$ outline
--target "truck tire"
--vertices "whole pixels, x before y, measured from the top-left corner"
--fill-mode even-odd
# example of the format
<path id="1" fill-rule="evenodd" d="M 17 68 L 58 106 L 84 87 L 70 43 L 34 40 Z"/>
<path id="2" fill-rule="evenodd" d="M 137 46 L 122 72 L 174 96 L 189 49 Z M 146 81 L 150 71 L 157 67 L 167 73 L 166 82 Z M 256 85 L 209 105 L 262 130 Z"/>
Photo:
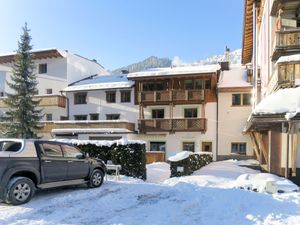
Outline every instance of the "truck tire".
<path id="1" fill-rule="evenodd" d="M 88 185 L 89 185 L 89 187 L 93 188 L 100 187 L 102 185 L 104 178 L 104 173 L 99 169 L 95 169 L 92 173 L 90 177 Z"/>
<path id="2" fill-rule="evenodd" d="M 9 182 L 7 188 L 7 197 L 6 202 L 13 205 L 17 205 L 24 204 L 30 201 L 33 196 L 35 192 L 35 185 L 32 180 L 26 177 L 13 177 Z"/>

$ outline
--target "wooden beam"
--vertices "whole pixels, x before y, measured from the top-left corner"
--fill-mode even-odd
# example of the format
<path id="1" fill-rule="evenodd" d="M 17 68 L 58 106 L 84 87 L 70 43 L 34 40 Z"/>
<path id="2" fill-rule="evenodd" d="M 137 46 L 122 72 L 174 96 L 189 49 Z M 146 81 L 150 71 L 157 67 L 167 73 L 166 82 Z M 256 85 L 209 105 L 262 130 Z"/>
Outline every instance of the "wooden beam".
<path id="1" fill-rule="evenodd" d="M 263 142 L 261 134 L 255 132 L 254 135 L 256 139 L 257 140 L 259 145 L 259 149 L 262 151 L 264 159 L 265 159 L 266 164 L 268 164 L 268 153 Z"/>
<path id="2" fill-rule="evenodd" d="M 259 148 L 254 136 L 253 132 L 249 132 L 249 134 L 251 141 L 253 144 L 254 148 L 254 152 L 257 160 L 259 160 L 260 153 L 259 152 Z"/>

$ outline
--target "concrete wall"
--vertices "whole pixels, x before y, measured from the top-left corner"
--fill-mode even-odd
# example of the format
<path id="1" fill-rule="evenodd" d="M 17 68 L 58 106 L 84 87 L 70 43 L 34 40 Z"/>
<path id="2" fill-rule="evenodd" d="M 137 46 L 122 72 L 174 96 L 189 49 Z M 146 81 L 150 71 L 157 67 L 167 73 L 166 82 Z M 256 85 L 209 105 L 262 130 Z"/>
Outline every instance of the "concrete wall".
<path id="1" fill-rule="evenodd" d="M 218 103 L 219 101 L 218 112 L 219 116 L 218 133 L 218 156 L 222 158 L 222 156 L 231 156 L 231 142 L 246 142 L 246 150 L 247 156 L 253 156 L 253 146 L 251 140 L 249 136 L 243 134 L 243 129 L 246 124 L 247 119 L 251 113 L 252 107 L 250 106 L 232 106 L 232 94 L 234 93 L 228 92 L 220 92 L 218 98 L 219 96 Z"/>

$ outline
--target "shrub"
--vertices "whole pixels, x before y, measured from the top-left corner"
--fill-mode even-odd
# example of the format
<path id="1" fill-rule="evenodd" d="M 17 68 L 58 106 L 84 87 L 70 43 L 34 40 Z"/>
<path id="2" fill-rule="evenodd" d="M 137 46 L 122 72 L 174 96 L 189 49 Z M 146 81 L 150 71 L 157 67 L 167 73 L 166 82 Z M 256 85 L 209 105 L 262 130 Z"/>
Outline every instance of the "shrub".
<path id="1" fill-rule="evenodd" d="M 129 141 L 125 140 L 111 141 L 92 141 L 70 140 L 58 140 L 76 145 L 82 151 L 89 154 L 92 157 L 102 159 L 106 164 L 108 160 L 111 160 L 113 164 L 117 164 L 121 166 L 120 174 L 146 180 L 146 156 L 145 143 L 141 141 Z"/>
<path id="2" fill-rule="evenodd" d="M 190 153 L 188 157 L 180 160 L 178 161 L 171 161 L 171 166 L 170 164 L 171 170 L 171 177 L 176 177 L 188 175 L 192 174 L 193 172 L 210 163 L 211 161 L 212 163 L 212 154 L 208 153 L 200 153 L 202 154 L 196 153 Z"/>

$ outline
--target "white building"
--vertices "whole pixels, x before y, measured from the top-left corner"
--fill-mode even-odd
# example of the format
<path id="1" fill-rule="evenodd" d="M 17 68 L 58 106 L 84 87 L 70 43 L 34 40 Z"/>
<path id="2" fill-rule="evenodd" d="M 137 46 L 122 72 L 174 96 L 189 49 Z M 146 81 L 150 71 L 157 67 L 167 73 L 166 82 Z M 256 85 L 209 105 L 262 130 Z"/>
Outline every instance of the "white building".
<path id="1" fill-rule="evenodd" d="M 107 74 L 107 71 L 99 64 L 95 60 L 91 60 L 65 50 L 53 49 L 45 49 L 43 50 L 36 50 L 32 51 L 33 55 L 33 60 L 36 67 L 35 72 L 37 75 L 38 86 L 37 84 L 38 94 L 35 98 L 42 99 L 39 106 L 43 108 L 45 113 L 44 120 L 46 121 L 66 119 L 67 115 L 67 103 L 66 98 L 62 95 L 60 91 L 67 87 L 70 84 L 76 81 L 87 77 L 96 74 L 100 75 Z M 6 81 L 11 81 L 12 67 L 16 53 L 0 54 L 0 93 L 1 97 L 5 97 L 5 93 L 10 93 L 12 92 L 6 83 Z M 6 106 L 0 98 L 1 117 L 5 111 Z"/>

